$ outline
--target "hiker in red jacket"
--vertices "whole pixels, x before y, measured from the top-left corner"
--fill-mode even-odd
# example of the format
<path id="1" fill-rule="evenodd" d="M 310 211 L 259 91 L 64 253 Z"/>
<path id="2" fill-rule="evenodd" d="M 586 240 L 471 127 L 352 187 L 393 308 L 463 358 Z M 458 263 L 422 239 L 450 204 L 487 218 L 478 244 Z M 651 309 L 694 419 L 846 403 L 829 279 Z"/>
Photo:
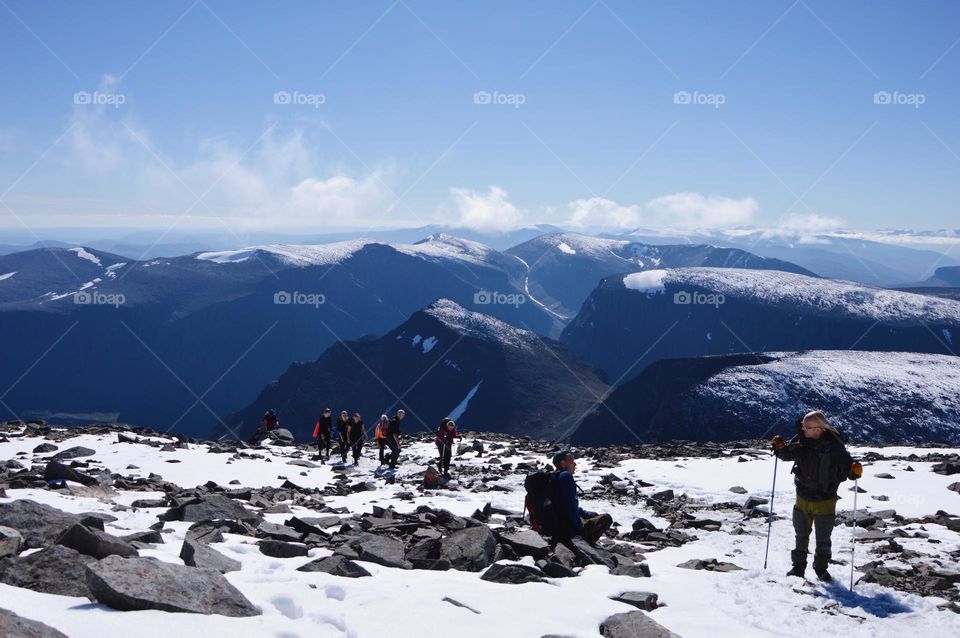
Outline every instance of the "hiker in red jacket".
<path id="1" fill-rule="evenodd" d="M 332 443 L 331 437 L 332 433 L 332 410 L 328 406 L 318 418 L 313 434 L 317 442 L 318 454 L 321 463 L 325 463 L 324 450 L 326 451 L 326 461 L 330 458 Z"/>
<path id="2" fill-rule="evenodd" d="M 437 433 L 435 441 L 438 451 L 438 465 L 443 474 L 444 478 L 449 478 L 449 469 L 452 456 L 452 448 L 454 439 L 462 439 L 462 437 L 457 431 L 455 422 L 448 418 L 443 418 Z"/>
<path id="3" fill-rule="evenodd" d="M 268 434 L 279 426 L 279 422 L 277 417 L 273 410 L 267 410 L 261 420 L 260 425 L 248 441 L 249 445 L 259 445 L 264 439 L 268 438 Z"/>

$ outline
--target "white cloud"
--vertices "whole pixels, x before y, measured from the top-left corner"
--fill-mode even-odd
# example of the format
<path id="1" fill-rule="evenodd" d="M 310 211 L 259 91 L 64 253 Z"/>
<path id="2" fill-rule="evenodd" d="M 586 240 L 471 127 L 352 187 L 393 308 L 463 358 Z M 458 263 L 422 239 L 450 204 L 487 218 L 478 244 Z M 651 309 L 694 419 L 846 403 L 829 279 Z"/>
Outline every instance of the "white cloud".
<path id="1" fill-rule="evenodd" d="M 759 211 L 759 204 L 753 197 L 735 198 L 714 195 L 706 196 L 692 192 L 680 192 L 659 197 L 647 202 L 646 207 L 658 225 L 665 225 L 684 228 L 713 229 L 724 228 L 742 225 L 750 222 Z"/>
<path id="2" fill-rule="evenodd" d="M 455 209 L 456 220 L 445 220 L 452 225 L 485 232 L 502 232 L 510 230 L 520 225 L 522 221 L 522 211 L 509 201 L 509 195 L 505 190 L 493 184 L 486 192 L 452 186 L 449 190 Z"/>
<path id="3" fill-rule="evenodd" d="M 602 197 L 590 197 L 592 198 L 579 199 L 567 204 L 570 215 L 567 221 L 569 225 L 579 228 L 590 227 L 598 227 L 622 229 L 636 226 L 640 224 L 642 216 L 642 211 L 640 207 L 635 205 L 626 206 Z"/>
<path id="4" fill-rule="evenodd" d="M 826 240 L 817 239 L 819 235 L 832 234 L 843 226 L 844 222 L 840 219 L 813 213 L 809 214 L 791 213 L 773 228 L 765 229 L 762 234 L 766 237 L 780 237 L 792 239 L 801 243 L 815 243 Z"/>

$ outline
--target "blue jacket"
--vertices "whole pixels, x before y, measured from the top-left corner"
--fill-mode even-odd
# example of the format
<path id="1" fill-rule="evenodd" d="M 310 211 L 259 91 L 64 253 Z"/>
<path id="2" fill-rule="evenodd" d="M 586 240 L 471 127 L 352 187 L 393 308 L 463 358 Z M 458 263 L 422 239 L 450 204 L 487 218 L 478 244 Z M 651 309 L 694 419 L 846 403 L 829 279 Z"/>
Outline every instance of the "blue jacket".
<path id="1" fill-rule="evenodd" d="M 553 501 L 558 523 L 558 536 L 573 536 L 583 528 L 583 518 L 591 518 L 597 514 L 587 511 L 579 507 L 576 485 L 572 472 L 562 471 L 557 474 L 553 483 Z"/>

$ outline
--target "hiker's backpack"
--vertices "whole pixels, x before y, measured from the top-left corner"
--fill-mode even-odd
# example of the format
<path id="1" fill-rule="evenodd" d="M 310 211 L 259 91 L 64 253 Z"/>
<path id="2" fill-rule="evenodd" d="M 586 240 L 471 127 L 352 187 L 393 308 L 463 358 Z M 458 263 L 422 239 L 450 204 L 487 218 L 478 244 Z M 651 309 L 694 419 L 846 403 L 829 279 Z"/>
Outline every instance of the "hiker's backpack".
<path id="1" fill-rule="evenodd" d="M 526 508 L 529 512 L 529 519 L 532 528 L 543 536 L 551 536 L 557 531 L 557 515 L 552 501 L 553 493 L 553 484 L 557 473 L 549 471 L 539 471 L 527 475 L 525 479 L 524 484 L 526 490 L 525 503 Z"/>

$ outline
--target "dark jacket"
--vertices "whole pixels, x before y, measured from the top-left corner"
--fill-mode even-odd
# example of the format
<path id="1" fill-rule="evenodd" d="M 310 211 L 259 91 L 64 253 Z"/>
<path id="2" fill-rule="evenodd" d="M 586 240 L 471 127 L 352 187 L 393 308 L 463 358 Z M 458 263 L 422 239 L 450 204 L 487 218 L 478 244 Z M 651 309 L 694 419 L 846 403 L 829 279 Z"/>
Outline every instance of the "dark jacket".
<path id="1" fill-rule="evenodd" d="M 853 460 L 846 449 L 841 435 L 835 430 L 827 429 L 818 440 L 810 439 L 800 433 L 789 441 L 783 449 L 774 451 L 780 460 L 795 462 L 792 471 L 798 496 L 811 501 L 820 501 L 837 498 L 839 485 L 848 478 Z"/>
<path id="2" fill-rule="evenodd" d="M 597 514 L 580 509 L 575 480 L 572 473 L 568 471 L 561 471 L 556 474 L 553 483 L 553 494 L 552 501 L 557 521 L 557 530 L 555 536 L 562 539 L 572 537 L 581 531 L 583 527 L 583 518 L 591 518 Z"/>
<path id="3" fill-rule="evenodd" d="M 349 437 L 350 443 L 355 443 L 364 439 L 365 433 L 365 426 L 362 420 L 358 421 L 351 420 L 349 422 L 350 428 Z"/>
<path id="4" fill-rule="evenodd" d="M 435 444 L 439 446 L 452 447 L 454 439 L 458 438 L 462 438 L 455 427 L 449 431 L 445 423 L 439 427 L 435 440 Z"/>
<path id="5" fill-rule="evenodd" d="M 353 420 L 344 420 L 338 417 L 336 424 L 335 423 L 338 436 L 342 439 L 347 440 L 348 436 L 349 425 Z"/>
<path id="6" fill-rule="evenodd" d="M 387 429 L 388 438 L 395 436 L 399 438 L 401 434 L 401 421 L 395 416 L 390 419 Z"/>
<path id="7" fill-rule="evenodd" d="M 332 416 L 319 415 L 314 432 L 314 439 L 321 435 L 329 438 L 332 430 Z"/>

